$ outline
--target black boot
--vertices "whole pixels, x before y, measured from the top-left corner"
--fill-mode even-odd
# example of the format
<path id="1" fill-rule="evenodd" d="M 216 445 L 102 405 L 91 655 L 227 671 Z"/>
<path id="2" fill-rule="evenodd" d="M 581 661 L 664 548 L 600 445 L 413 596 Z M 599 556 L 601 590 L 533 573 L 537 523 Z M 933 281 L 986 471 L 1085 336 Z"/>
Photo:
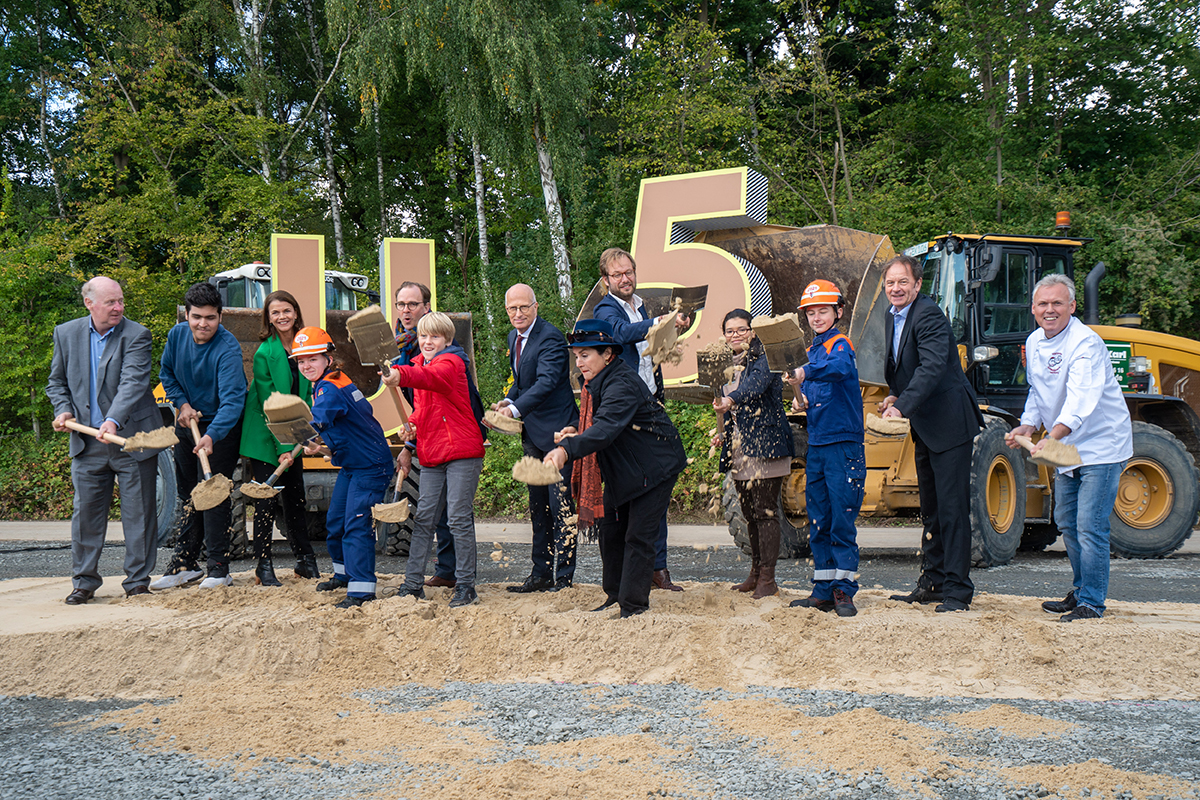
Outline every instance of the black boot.
<path id="1" fill-rule="evenodd" d="M 321 576 L 315 554 L 309 553 L 299 557 L 294 569 L 294 572 L 297 577 L 308 579 L 319 579 Z"/>
<path id="2" fill-rule="evenodd" d="M 281 582 L 277 579 L 273 569 L 272 558 L 268 555 L 259 558 L 257 566 L 255 570 L 256 584 L 266 586 L 282 586 Z"/>

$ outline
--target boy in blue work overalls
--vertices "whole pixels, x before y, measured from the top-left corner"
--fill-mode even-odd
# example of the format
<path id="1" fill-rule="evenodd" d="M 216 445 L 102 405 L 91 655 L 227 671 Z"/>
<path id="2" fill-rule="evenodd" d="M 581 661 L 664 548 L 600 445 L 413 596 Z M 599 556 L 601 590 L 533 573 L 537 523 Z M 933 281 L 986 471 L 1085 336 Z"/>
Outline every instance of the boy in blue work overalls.
<path id="1" fill-rule="evenodd" d="M 863 501 L 865 474 L 863 407 L 853 344 L 835 327 L 843 312 L 843 298 L 837 287 L 829 281 L 815 280 L 804 290 L 799 308 L 815 335 L 807 354 L 809 363 L 785 378 L 797 390 L 797 403 L 806 404 L 808 441 L 806 468 L 806 498 L 813 565 L 812 596 L 791 602 L 791 607 L 813 608 L 847 617 L 857 614 L 853 598 L 858 589 L 857 576 L 859 554 L 855 521 Z"/>

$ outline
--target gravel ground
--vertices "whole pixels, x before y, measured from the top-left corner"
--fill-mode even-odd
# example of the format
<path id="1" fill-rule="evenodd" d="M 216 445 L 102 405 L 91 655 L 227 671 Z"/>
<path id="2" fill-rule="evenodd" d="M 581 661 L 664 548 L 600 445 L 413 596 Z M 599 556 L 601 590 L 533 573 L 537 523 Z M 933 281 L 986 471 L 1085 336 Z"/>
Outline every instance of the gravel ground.
<path id="1" fill-rule="evenodd" d="M 1111 560 L 1109 598 L 1135 602 L 1169 602 L 1200 603 L 1200 554 L 1187 553 L 1156 560 Z M 1041 553 L 1019 553 L 1009 565 L 971 572 L 978 591 L 1024 596 L 1061 598 L 1071 586 L 1071 571 L 1065 553 L 1053 551 Z M 0 543 L 0 578 L 67 576 L 70 570 L 69 542 L 8 541 Z M 689 547 L 670 547 L 668 565 L 674 580 L 740 582 L 749 566 L 747 557 L 731 546 L 701 552 Z M 898 590 L 911 588 L 919 574 L 919 557 L 912 550 L 867 548 L 861 551 L 860 582 L 866 588 L 877 586 Z M 528 574 L 530 544 L 503 544 L 506 559 L 495 563 L 488 556 L 492 544 L 480 541 L 477 577 L 480 583 L 520 582 Z M 781 560 L 776 579 L 786 588 L 807 592 L 810 566 L 804 561 Z M 576 575 L 581 582 L 600 583 L 600 561 L 595 545 L 582 546 Z M 104 546 L 100 567 L 102 575 L 123 574 L 124 544 L 118 541 Z M 386 574 L 403 574 L 405 558 L 379 556 L 376 571 Z M 275 542 L 273 551 L 276 569 L 289 569 L 294 562 L 286 543 Z M 232 571 L 251 571 L 255 565 L 251 559 L 233 561 Z M 314 543 L 324 570 L 329 562 L 322 543 Z M 157 556 L 160 568 L 170 560 L 171 550 L 162 549 Z"/>
<path id="2" fill-rule="evenodd" d="M 574 685 L 449 683 L 442 687 L 405 686 L 359 692 L 359 696 L 381 712 L 431 709 L 447 701 L 468 700 L 476 711 L 446 723 L 447 732 L 472 727 L 496 741 L 481 766 L 500 765 L 517 759 L 554 764 L 530 748 L 545 744 L 614 736 L 647 735 L 672 751 L 661 767 L 689 789 L 673 796 L 731 798 L 851 797 L 905 798 L 921 796 L 956 799 L 1080 796 L 1103 792 L 1119 798 L 1134 796 L 1121 786 L 1083 787 L 1011 784 L 999 771 L 1012 766 L 1072 764 L 1091 759 L 1120 770 L 1169 776 L 1194 785 L 1200 777 L 1200 704 L 1179 702 L 1064 702 L 1005 700 L 1004 704 L 1026 713 L 1074 724 L 1054 740 L 1009 736 L 1000 729 L 964 730 L 941 717 L 988 708 L 993 700 L 954 698 L 917 698 L 792 689 L 700 690 L 681 684 L 595 687 Z M 241 754 L 252 767 L 235 772 L 229 763 L 210 764 L 190 754 L 136 749 L 141 732 L 124 733 L 117 725 L 95 726 L 97 715 L 136 703 L 57 701 L 31 697 L 0 697 L 0 796 L 46 798 L 231 798 L 350 797 L 377 790 L 392 798 L 437 796 L 457 779 L 452 771 L 425 770 L 401 760 L 373 763 L 333 764 L 303 755 L 262 764 L 249 749 Z M 974 766 L 940 775 L 914 769 L 903 781 L 889 780 L 880 768 L 861 775 L 790 765 L 773 756 L 764 739 L 731 733 L 704 715 L 678 713 L 714 702 L 743 699 L 769 700 L 812 716 L 830 716 L 862 708 L 948 735 L 939 751 L 945 759 L 965 759 Z M 408 776 L 424 785 L 402 795 L 395 787 Z M 1195 798 L 1195 790 L 1174 797 Z"/>

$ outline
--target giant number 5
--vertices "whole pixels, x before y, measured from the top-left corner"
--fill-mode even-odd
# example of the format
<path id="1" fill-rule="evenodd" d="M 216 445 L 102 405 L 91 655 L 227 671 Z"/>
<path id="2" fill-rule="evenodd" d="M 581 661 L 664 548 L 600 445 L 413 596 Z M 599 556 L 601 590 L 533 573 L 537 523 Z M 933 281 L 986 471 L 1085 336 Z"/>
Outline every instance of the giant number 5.
<path id="1" fill-rule="evenodd" d="M 316 325 L 326 329 L 324 237 L 319 235 L 273 234 L 272 239 L 272 289 L 285 289 L 294 295 L 303 309 L 320 309 Z M 379 250 L 380 303 L 389 322 L 394 326 L 397 314 L 394 303 L 395 290 L 405 281 L 423 283 L 430 287 L 432 308 L 436 309 L 436 275 L 434 265 L 434 244 L 433 240 L 384 239 Z M 389 436 L 402 426 L 394 403 L 384 392 L 381 383 L 379 389 L 369 397 L 375 417 Z"/>
<path id="2" fill-rule="evenodd" d="M 708 285 L 707 308 L 699 314 L 683 337 L 684 360 L 678 365 L 663 364 L 665 384 L 670 385 L 691 382 L 697 378 L 695 351 L 722 337 L 721 321 L 725 312 L 741 306 L 756 316 L 772 312 L 772 297 L 766 281 L 754 265 L 715 246 L 694 241 L 698 232 L 753 226 L 766 222 L 767 182 L 763 176 L 745 167 L 642 180 L 631 251 L 637 263 L 639 285 L 647 288 Z"/>

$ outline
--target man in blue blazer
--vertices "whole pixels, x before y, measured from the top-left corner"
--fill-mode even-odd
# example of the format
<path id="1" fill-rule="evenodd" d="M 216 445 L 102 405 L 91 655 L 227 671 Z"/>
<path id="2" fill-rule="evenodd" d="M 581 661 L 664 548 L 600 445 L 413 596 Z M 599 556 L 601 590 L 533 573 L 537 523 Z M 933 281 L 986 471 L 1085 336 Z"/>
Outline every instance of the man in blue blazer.
<path id="1" fill-rule="evenodd" d="M 54 408 L 53 429 L 67 432 L 66 421 L 73 420 L 105 433 L 126 437 L 161 427 L 162 421 L 150 388 L 152 334 L 143 326 L 125 318 L 122 286 L 108 277 L 96 276 L 82 286 L 82 296 L 89 315 L 57 326 L 53 335 L 54 349 L 46 393 Z M 87 604 L 103 581 L 97 569 L 105 538 L 114 482 L 119 478 L 125 547 L 126 596 L 146 595 L 157 554 L 156 470 L 158 450 L 125 453 L 120 446 L 72 431 L 69 451 L 75 496 L 71 542 L 73 590 L 64 602 L 71 605 Z"/>
<path id="2" fill-rule="evenodd" d="M 891 596 L 904 602 L 937 603 L 936 612 L 967 610 L 973 598 L 973 584 L 969 576 L 971 562 L 970 481 L 973 440 L 984 423 L 976 397 L 962 370 L 957 345 L 948 318 L 933 299 L 920 293 L 921 268 L 913 258 L 900 254 L 885 267 L 885 290 L 892 308 L 886 319 L 885 345 L 889 354 L 884 372 L 890 394 L 881 405 L 882 416 L 909 418 L 915 447 L 915 462 L 925 534 L 922 540 L 922 572 L 916 588 L 909 594 Z"/>
<path id="3" fill-rule="evenodd" d="M 514 380 L 506 398 L 495 407 L 498 412 L 523 421 L 522 442 L 524 453 L 541 461 L 547 452 L 555 449 L 554 434 L 567 426 L 578 427 L 579 414 L 569 379 L 567 342 L 560 330 L 538 316 L 538 306 L 533 289 L 526 284 L 515 284 L 505 294 L 505 308 L 513 327 L 508 336 L 509 360 Z M 576 562 L 576 533 L 564 521 L 571 514 L 570 463 L 563 467 L 563 483 L 552 486 L 528 486 L 533 539 L 531 574 L 522 584 L 508 587 L 509 592 L 557 591 L 572 585 Z"/>
<path id="4" fill-rule="evenodd" d="M 607 321 L 611 325 L 615 341 L 623 346 L 620 356 L 641 378 L 655 398 L 661 402 L 665 401 L 665 395 L 661 368 L 655 367 L 649 354 L 646 338 L 650 329 L 661 317 L 650 317 L 640 297 L 635 294 L 637 286 L 636 265 L 631 254 L 620 248 L 613 247 L 605 250 L 600 257 L 600 271 L 608 292 L 594 307 L 593 318 Z M 683 592 L 682 588 L 672 583 L 667 568 L 667 526 L 665 512 L 661 523 L 653 576 L 653 585 L 657 588 Z M 680 317 L 675 324 L 682 331 L 690 325 L 690 318 Z"/>

